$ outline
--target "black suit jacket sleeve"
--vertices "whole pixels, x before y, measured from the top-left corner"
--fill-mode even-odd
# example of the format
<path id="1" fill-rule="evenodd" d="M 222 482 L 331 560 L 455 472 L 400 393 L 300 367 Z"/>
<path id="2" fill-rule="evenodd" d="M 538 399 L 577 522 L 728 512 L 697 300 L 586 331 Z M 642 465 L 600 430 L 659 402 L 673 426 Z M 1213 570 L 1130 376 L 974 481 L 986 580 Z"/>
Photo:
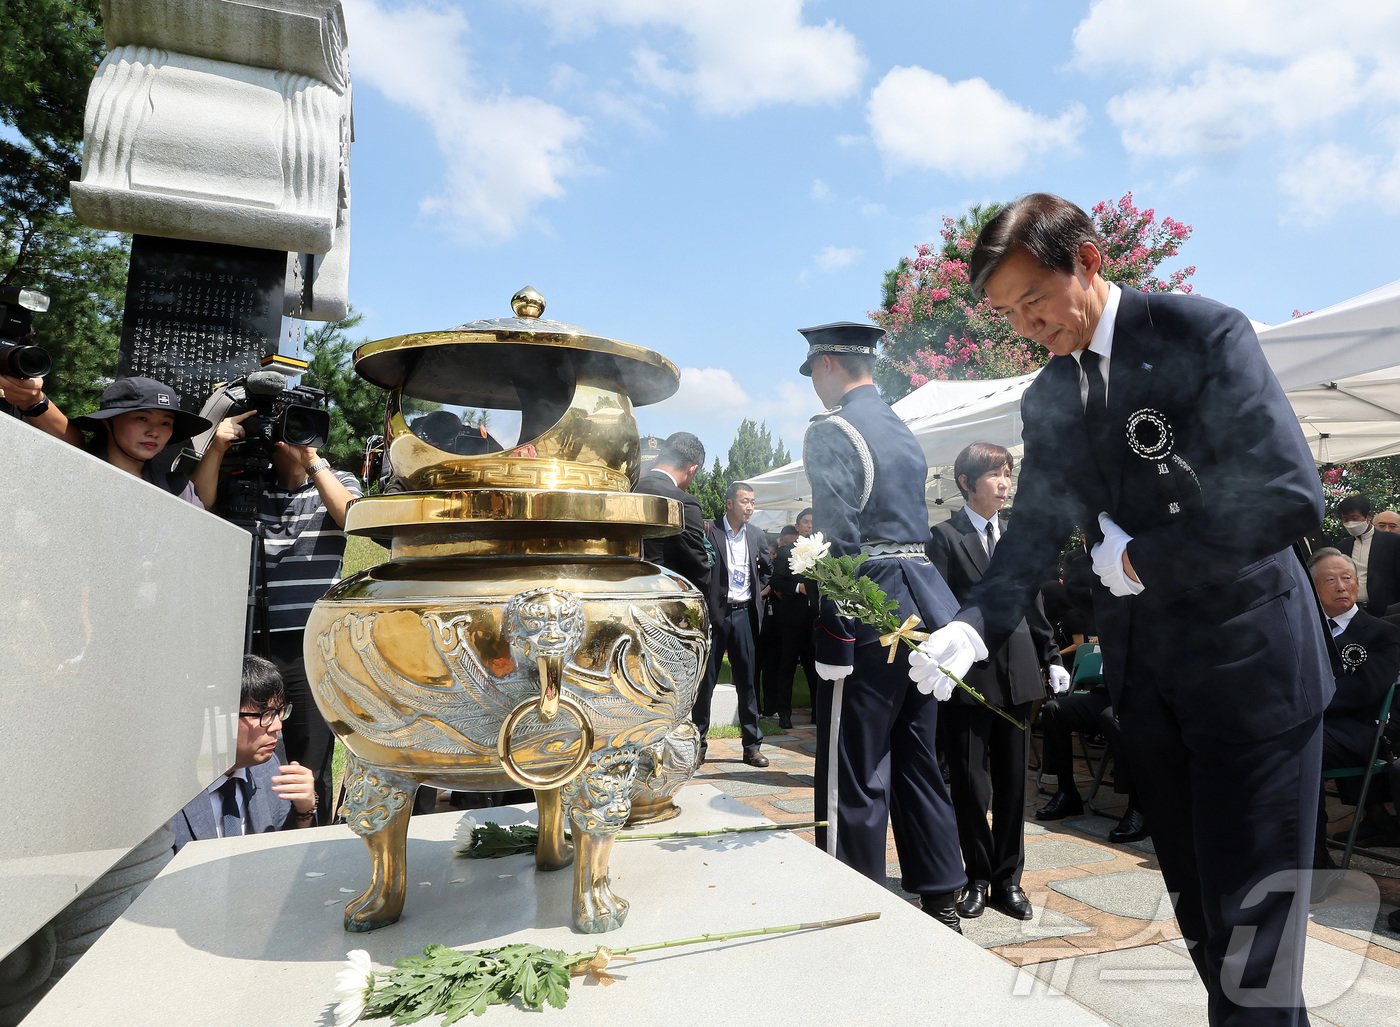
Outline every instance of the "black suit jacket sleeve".
<path id="1" fill-rule="evenodd" d="M 705 535 L 703 514 L 699 502 L 687 494 L 683 506 L 684 527 L 680 535 L 676 537 L 670 550 L 671 557 L 678 565 L 670 568 L 686 577 L 703 592 L 707 587 L 711 571 L 711 561 Z"/>
<path id="2" fill-rule="evenodd" d="M 1341 713 L 1368 719 L 1375 716 L 1387 691 L 1400 674 L 1400 629 L 1359 610 L 1347 628 L 1335 641 L 1343 665 L 1336 668 L 1336 691 L 1325 712 L 1329 717 Z M 1359 647 L 1365 656 L 1358 661 L 1353 645 Z M 1348 655 L 1355 666 L 1348 670 Z"/>

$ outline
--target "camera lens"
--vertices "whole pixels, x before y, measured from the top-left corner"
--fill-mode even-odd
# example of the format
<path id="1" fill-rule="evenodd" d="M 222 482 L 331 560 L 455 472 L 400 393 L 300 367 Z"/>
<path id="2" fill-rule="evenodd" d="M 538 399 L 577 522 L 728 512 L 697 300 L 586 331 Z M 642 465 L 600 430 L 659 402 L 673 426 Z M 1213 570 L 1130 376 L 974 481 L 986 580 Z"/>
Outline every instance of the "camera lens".
<path id="1" fill-rule="evenodd" d="M 0 342 L 0 373 L 17 378 L 38 378 L 47 376 L 51 369 L 51 360 L 47 352 L 38 346 L 4 342 Z"/>
<path id="2" fill-rule="evenodd" d="M 282 440 L 291 445 L 319 447 L 326 444 L 329 433 L 329 414 L 325 411 L 311 407 L 291 404 L 284 412 L 281 425 Z"/>

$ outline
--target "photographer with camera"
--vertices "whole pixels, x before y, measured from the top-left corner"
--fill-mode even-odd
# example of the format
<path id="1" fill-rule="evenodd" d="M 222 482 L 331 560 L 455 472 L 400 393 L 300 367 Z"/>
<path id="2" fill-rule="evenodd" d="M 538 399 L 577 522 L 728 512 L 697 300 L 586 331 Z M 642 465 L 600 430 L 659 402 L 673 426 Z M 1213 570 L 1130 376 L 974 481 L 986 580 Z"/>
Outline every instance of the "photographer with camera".
<path id="1" fill-rule="evenodd" d="M 348 504 L 362 494 L 358 480 L 348 472 L 335 471 L 317 450 L 326 441 L 320 422 L 306 432 L 297 425 L 297 416 L 318 410 L 294 404 L 313 390 L 287 389 L 267 400 L 270 387 L 263 389 L 250 375 L 245 394 L 226 408 L 250 407 L 220 420 L 191 479 L 208 507 L 253 532 L 256 538 L 254 577 L 266 601 L 258 642 L 282 673 L 291 710 L 282 735 L 288 759 L 310 769 L 315 777 L 318 825 L 331 822 L 335 797 L 330 794 L 334 738 L 309 690 L 302 651 L 304 630 L 313 605 L 338 578 L 347 538 L 343 530 Z M 235 477 L 226 465 L 237 464 Z M 296 444 L 311 439 L 317 444 Z"/>

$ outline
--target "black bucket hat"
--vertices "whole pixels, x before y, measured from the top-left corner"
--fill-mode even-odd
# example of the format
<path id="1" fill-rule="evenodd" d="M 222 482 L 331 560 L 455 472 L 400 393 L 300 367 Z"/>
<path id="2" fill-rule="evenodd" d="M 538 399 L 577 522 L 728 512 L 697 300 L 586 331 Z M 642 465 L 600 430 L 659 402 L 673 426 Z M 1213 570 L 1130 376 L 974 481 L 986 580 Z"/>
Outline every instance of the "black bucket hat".
<path id="1" fill-rule="evenodd" d="M 164 383 L 145 377 L 128 377 L 116 380 L 103 391 L 98 410 L 72 419 L 71 423 L 83 429 L 96 429 L 101 422 L 125 413 L 146 410 L 169 412 L 175 420 L 170 442 L 183 441 L 209 430 L 213 424 L 203 417 L 181 409 L 179 396 Z"/>
<path id="2" fill-rule="evenodd" d="M 848 322 L 838 322 L 798 330 L 808 343 L 808 352 L 798 371 L 805 376 L 811 377 L 811 359 L 822 354 L 855 354 L 874 357 L 878 355 L 877 345 L 885 333 L 884 329 L 871 324 Z"/>

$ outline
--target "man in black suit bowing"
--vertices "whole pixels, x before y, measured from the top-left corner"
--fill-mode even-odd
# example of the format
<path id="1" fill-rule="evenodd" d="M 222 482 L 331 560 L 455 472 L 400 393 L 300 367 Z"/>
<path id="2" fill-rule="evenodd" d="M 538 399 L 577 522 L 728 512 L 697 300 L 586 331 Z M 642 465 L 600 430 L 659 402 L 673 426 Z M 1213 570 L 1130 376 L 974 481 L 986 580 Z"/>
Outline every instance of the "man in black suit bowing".
<path id="1" fill-rule="evenodd" d="M 684 576 L 702 593 L 707 591 L 713 559 L 706 537 L 703 514 L 697 497 L 686 491 L 706 459 L 704 446 L 696 436 L 687 432 L 675 432 L 665 440 L 652 467 L 640 477 L 634 491 L 676 500 L 683 505 L 683 529 L 677 534 L 643 540 L 643 555 L 645 559 Z"/>
<path id="2" fill-rule="evenodd" d="M 710 660 L 690 716 L 700 734 L 702 759 L 706 748 L 705 738 L 710 724 L 711 701 L 721 663 L 727 652 L 737 698 L 743 748 L 743 762 L 763 769 L 769 762 L 761 752 L 762 737 L 755 685 L 756 643 L 763 621 L 763 591 L 771 577 L 772 565 L 764 532 L 748 523 L 755 508 L 754 491 L 746 482 L 732 482 L 727 489 L 724 516 L 706 523 L 706 532 L 716 556 L 706 597 L 711 618 L 712 640 Z"/>
<path id="3" fill-rule="evenodd" d="M 1369 499 L 1361 495 L 1349 495 L 1338 504 L 1337 515 L 1347 534 L 1338 541 L 1337 548 L 1356 562 L 1359 582 L 1358 604 L 1373 616 L 1384 616 L 1391 605 L 1400 602 L 1400 534 L 1377 530 Z"/>
<path id="4" fill-rule="evenodd" d="M 1026 777 L 1026 732 L 958 690 L 943 711 L 952 799 L 968 882 L 957 904 L 960 917 L 980 917 L 987 905 L 1018 920 L 1031 920 L 1034 909 L 1020 885 L 1024 862 L 1024 820 Z M 1010 451 L 998 445 L 978 441 L 965 448 L 954 461 L 954 479 L 966 505 L 933 529 L 925 551 L 961 603 L 981 579 L 1006 525 L 998 514 L 1009 498 L 1014 464 Z M 1057 691 L 1066 693 L 1071 685 L 1038 596 L 1006 643 L 969 671 L 965 680 L 987 700 L 1023 724 L 1028 722 L 1033 701 L 1046 695 L 1041 670 L 1052 676 Z"/>
<path id="5" fill-rule="evenodd" d="M 1320 618 L 1306 572 L 1289 545 L 1317 528 L 1323 512 L 1320 482 L 1293 411 L 1264 359 L 1250 321 L 1239 312 L 1202 298 L 1122 289 L 1102 278 L 1104 245 L 1087 213 L 1059 197 L 1036 193 L 1015 201 L 984 226 L 970 259 L 972 285 L 1025 336 L 1054 354 L 1022 399 L 1024 453 L 1015 519 L 955 621 L 930 637 L 910 673 L 939 682 L 938 663 L 957 673 L 1010 636 L 1073 528 L 1082 528 L 1095 560 L 1094 606 L 1107 679 L 1139 797 L 1182 934 L 1208 993 L 1211 1024 L 1306 1024 L 1301 982 L 1321 758 L 1321 715 L 1333 691 Z"/>

